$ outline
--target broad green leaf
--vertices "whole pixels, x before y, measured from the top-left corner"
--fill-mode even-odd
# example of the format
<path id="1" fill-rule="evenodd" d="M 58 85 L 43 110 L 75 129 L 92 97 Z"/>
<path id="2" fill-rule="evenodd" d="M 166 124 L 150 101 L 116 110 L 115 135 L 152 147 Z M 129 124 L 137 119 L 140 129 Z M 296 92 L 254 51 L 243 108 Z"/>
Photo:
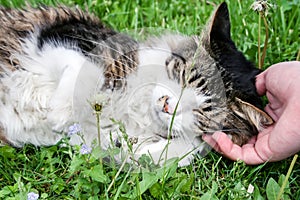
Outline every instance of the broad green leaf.
<path id="1" fill-rule="evenodd" d="M 278 194 L 280 190 L 280 187 L 278 183 L 272 178 L 270 178 L 267 184 L 266 188 L 266 192 L 268 200 L 276 200 Z"/>
<path id="2" fill-rule="evenodd" d="M 200 200 L 218 200 L 217 196 L 210 191 L 206 192 L 203 196 L 201 196 Z"/>
<path id="3" fill-rule="evenodd" d="M 163 164 L 161 168 L 157 170 L 157 177 L 160 178 L 165 177 L 163 178 L 167 179 L 173 176 L 176 171 L 176 170 L 178 167 L 178 158 L 172 158 L 174 159 L 170 159 L 166 161 L 167 162 Z"/>
<path id="4" fill-rule="evenodd" d="M 185 173 L 177 173 L 175 178 L 175 184 L 174 184 L 176 187 L 176 193 L 178 194 L 187 192 L 191 191 L 191 187 L 194 182 L 194 178 L 193 174 L 189 175 L 188 175 Z"/>
<path id="5" fill-rule="evenodd" d="M 77 156 L 73 157 L 73 158 L 71 162 L 69 170 L 71 174 L 72 173 L 73 173 L 79 169 L 80 167 L 85 161 L 81 158 Z"/>
<path id="6" fill-rule="evenodd" d="M 137 188 L 134 189 L 133 193 L 131 192 L 133 195 L 132 199 L 133 198 L 138 198 L 136 197 L 140 194 L 143 194 L 146 190 L 150 189 L 154 184 L 158 182 L 159 178 L 155 172 L 143 172 L 142 175 L 143 178 L 141 182 L 135 183 L 139 185 L 136 186 L 139 187 L 139 192 L 137 192 Z"/>
<path id="7" fill-rule="evenodd" d="M 179 193 L 182 191 L 182 188 L 185 184 L 186 186 L 187 180 L 188 179 L 183 179 L 179 180 L 179 182 L 180 183 L 176 184 L 176 192 Z"/>
<path id="8" fill-rule="evenodd" d="M 217 192 L 218 186 L 216 182 L 214 182 L 216 181 L 212 182 L 212 189 L 204 194 L 205 195 L 201 196 L 200 200 L 218 200 L 217 196 L 214 194 Z"/>
<path id="9" fill-rule="evenodd" d="M 158 183 L 154 183 L 156 184 L 153 184 L 151 188 L 149 188 L 150 193 L 154 198 L 158 199 L 161 195 L 161 185 Z"/>
<path id="10" fill-rule="evenodd" d="M 148 189 L 154 185 L 158 180 L 159 179 L 156 175 L 156 173 L 150 172 L 143 172 L 143 179 L 140 183 L 140 191 L 142 194 Z"/>
<path id="11" fill-rule="evenodd" d="M 99 165 L 94 166 L 92 169 L 88 170 L 85 170 L 84 173 L 91 177 L 93 180 L 101 183 L 107 183 L 108 179 L 108 177 L 107 176 L 103 174 L 103 170 L 101 166 Z"/>
<path id="12" fill-rule="evenodd" d="M 211 191 L 213 194 L 217 193 L 218 188 L 218 184 L 214 181 L 212 183 L 212 187 Z"/>
<path id="13" fill-rule="evenodd" d="M 41 199 L 48 199 L 49 195 L 46 193 L 42 193 L 41 195 Z"/>
<path id="14" fill-rule="evenodd" d="M 12 186 L 7 186 L 3 187 L 0 191 L 0 198 L 3 198 L 4 200 L 4 196 L 5 197 L 10 194 L 11 194 L 12 190 L 12 188 L 11 190 Z"/>
<path id="15" fill-rule="evenodd" d="M 0 148 L 0 156 L 2 156 L 6 158 L 15 158 L 15 148 L 8 146 L 4 146 Z"/>
<path id="16" fill-rule="evenodd" d="M 193 184 L 194 184 L 194 179 L 195 181 L 194 176 L 194 174 L 190 174 L 190 176 L 186 179 L 186 183 L 182 186 L 181 191 L 182 192 L 184 193 L 190 191 Z"/>
<path id="17" fill-rule="evenodd" d="M 93 197 L 89 197 L 88 200 L 96 200 L 100 199 L 96 196 L 91 196 Z"/>
<path id="18" fill-rule="evenodd" d="M 256 185 L 255 187 L 253 195 L 254 199 L 255 200 L 263 200 L 266 199 L 262 197 L 264 196 L 261 196 L 259 189 Z"/>
<path id="19" fill-rule="evenodd" d="M 100 146 L 95 146 L 97 147 L 94 147 L 91 155 L 94 159 L 105 158 L 105 157 L 117 155 L 120 151 L 120 149 L 118 148 L 111 148 L 107 150 L 102 149 Z"/>
<path id="20" fill-rule="evenodd" d="M 55 184 L 52 185 L 51 188 L 54 192 L 55 191 L 56 194 L 60 194 L 65 188 L 66 186 L 65 181 L 61 178 L 55 178 Z"/>

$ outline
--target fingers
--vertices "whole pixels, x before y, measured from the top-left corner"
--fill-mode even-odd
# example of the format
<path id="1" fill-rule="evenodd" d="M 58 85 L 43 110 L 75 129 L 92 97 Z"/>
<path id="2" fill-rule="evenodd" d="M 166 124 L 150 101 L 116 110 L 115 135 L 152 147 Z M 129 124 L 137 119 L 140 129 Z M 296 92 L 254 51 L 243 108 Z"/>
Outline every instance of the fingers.
<path id="1" fill-rule="evenodd" d="M 217 132 L 212 135 L 206 135 L 206 134 L 202 136 L 202 139 L 214 149 L 218 152 L 222 154 L 224 154 L 224 152 L 226 157 L 226 151 L 227 152 L 229 152 L 232 147 L 233 144 L 231 140 L 225 133 L 221 132 Z M 219 142 L 222 141 L 221 143 Z M 232 159 L 235 160 L 237 159 Z M 222 146 L 219 146 L 220 145 Z"/>
<path id="2" fill-rule="evenodd" d="M 243 160 L 246 164 L 253 165 L 264 163 L 266 160 L 260 157 L 258 153 L 255 148 L 254 142 L 256 142 L 252 138 L 251 142 L 241 147 L 233 143 L 231 140 L 225 133 L 221 132 L 217 132 L 212 135 L 205 135 L 201 138 L 210 145 L 211 145 L 214 149 L 222 154 L 226 157 L 230 159 L 235 161 L 238 160 Z"/>
<path id="3" fill-rule="evenodd" d="M 212 135 L 208 135 L 204 134 L 203 136 L 202 134 L 202 139 L 213 148 L 213 149 L 222 154 L 222 153 L 217 143 L 212 137 Z"/>
<path id="4" fill-rule="evenodd" d="M 262 96 L 263 95 L 266 93 L 266 72 L 264 72 L 256 76 L 256 80 L 255 84 L 256 88 L 258 94 Z"/>
<path id="5" fill-rule="evenodd" d="M 233 147 L 233 143 L 232 141 L 225 133 L 221 132 L 217 132 L 213 134 L 212 137 L 217 144 L 219 148 L 220 151 L 227 156 L 227 153 L 229 153 Z M 232 160 L 237 160 L 233 158 Z"/>

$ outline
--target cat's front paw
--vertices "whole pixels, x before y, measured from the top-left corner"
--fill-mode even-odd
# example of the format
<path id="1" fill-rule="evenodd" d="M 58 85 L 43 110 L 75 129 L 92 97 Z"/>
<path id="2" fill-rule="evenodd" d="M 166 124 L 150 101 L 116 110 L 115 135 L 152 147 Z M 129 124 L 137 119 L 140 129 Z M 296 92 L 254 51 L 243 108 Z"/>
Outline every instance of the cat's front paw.
<path id="1" fill-rule="evenodd" d="M 185 60 L 184 58 L 174 54 L 175 55 L 170 56 L 166 61 L 166 63 L 165 63 L 168 75 L 168 77 L 172 80 L 177 80 L 182 86 L 185 82 L 184 77 L 185 69 L 184 71 L 185 65 Z"/>
<path id="2" fill-rule="evenodd" d="M 70 105 L 66 105 L 61 107 L 59 106 L 52 108 L 50 108 L 50 110 L 47 114 L 47 120 L 48 122 L 51 126 L 53 131 L 65 131 L 66 127 L 66 126 L 72 119 L 71 120 L 72 114 L 72 106 Z"/>

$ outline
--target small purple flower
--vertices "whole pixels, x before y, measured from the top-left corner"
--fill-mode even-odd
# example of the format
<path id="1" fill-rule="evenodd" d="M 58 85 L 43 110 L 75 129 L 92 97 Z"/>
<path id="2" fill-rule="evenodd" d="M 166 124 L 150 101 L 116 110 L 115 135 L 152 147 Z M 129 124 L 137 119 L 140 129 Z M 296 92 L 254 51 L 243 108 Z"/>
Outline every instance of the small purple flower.
<path id="1" fill-rule="evenodd" d="M 82 131 L 81 125 L 77 123 L 75 123 L 69 127 L 68 134 L 69 137 Z"/>
<path id="2" fill-rule="evenodd" d="M 31 192 L 27 194 L 27 200 L 37 200 L 39 198 L 39 194 L 33 193 L 35 192 Z"/>
<path id="3" fill-rule="evenodd" d="M 85 144 L 84 143 L 81 147 L 80 152 L 82 154 L 90 154 L 92 152 L 92 148 L 91 148 Z"/>

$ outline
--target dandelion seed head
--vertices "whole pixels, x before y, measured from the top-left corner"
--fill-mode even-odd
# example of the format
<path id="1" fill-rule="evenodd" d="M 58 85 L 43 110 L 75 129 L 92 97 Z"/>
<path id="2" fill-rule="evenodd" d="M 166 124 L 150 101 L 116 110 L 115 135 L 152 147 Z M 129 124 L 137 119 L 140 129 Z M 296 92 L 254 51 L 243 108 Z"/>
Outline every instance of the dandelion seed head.
<path id="1" fill-rule="evenodd" d="M 91 104 L 93 108 L 96 112 L 101 112 L 103 107 L 104 106 L 106 105 L 108 101 L 108 97 L 106 95 L 100 94 L 96 94 L 91 100 Z"/>
<path id="2" fill-rule="evenodd" d="M 267 1 L 268 0 L 256 0 L 251 6 L 252 9 L 257 12 L 266 12 L 266 9 L 267 11 L 269 5 Z"/>
<path id="3" fill-rule="evenodd" d="M 82 131 L 81 125 L 77 123 L 75 123 L 69 127 L 68 131 L 68 135 L 69 137 Z"/>
<path id="4" fill-rule="evenodd" d="M 92 152 L 92 148 L 85 144 L 84 143 L 81 147 L 80 152 L 82 154 L 90 154 Z"/>
<path id="5" fill-rule="evenodd" d="M 31 192 L 27 194 L 27 200 L 37 200 L 39 198 L 39 194 L 32 192 Z"/>

